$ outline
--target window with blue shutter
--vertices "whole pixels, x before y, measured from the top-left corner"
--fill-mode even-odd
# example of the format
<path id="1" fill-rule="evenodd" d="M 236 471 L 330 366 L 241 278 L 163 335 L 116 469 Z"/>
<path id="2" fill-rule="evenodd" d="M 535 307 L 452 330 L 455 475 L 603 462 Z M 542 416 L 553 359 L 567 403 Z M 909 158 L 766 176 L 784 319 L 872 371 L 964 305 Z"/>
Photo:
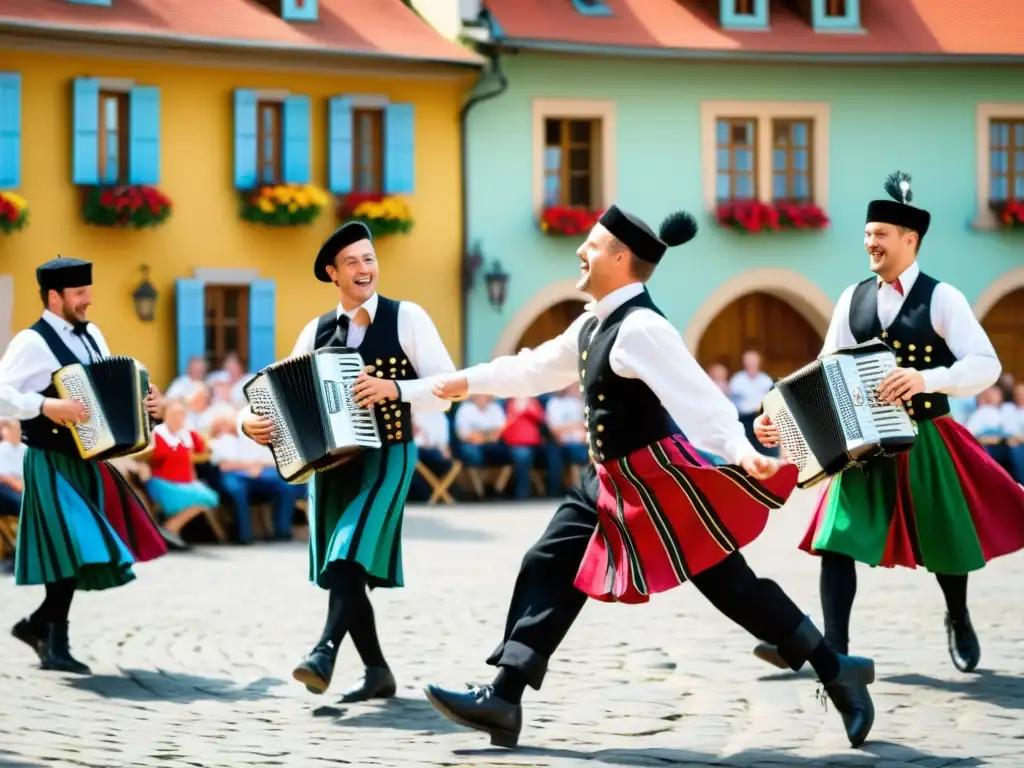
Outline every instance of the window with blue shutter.
<path id="1" fill-rule="evenodd" d="M 276 361 L 275 338 L 275 282 L 271 280 L 255 280 L 249 284 L 249 370 L 254 373 Z"/>
<path id="2" fill-rule="evenodd" d="M 836 31 L 840 32 L 861 31 L 860 14 L 860 0 L 813 0 L 813 23 L 816 31 Z"/>
<path id="3" fill-rule="evenodd" d="M 21 73 L 0 72 L 0 189 L 13 189 L 19 187 L 21 182 Z"/>
<path id="4" fill-rule="evenodd" d="M 129 94 L 129 183 L 134 184 L 157 185 L 160 178 L 160 96 L 159 89 L 155 87 L 134 87 Z"/>
<path id="5" fill-rule="evenodd" d="M 318 0 L 282 0 L 281 9 L 282 18 L 289 21 L 316 21 L 318 17 Z"/>
<path id="6" fill-rule="evenodd" d="M 329 100 L 329 127 L 328 170 L 329 188 L 332 193 L 342 195 L 350 193 L 353 187 L 353 107 L 351 97 L 337 96 Z"/>
<path id="7" fill-rule="evenodd" d="M 310 100 L 309 96 L 288 96 L 283 105 L 283 180 L 287 183 L 308 184 L 310 180 L 310 131 L 311 127 Z"/>
<path id="8" fill-rule="evenodd" d="M 411 194 L 415 189 L 415 144 L 414 105 L 401 103 L 388 105 L 385 110 L 385 148 L 384 171 L 385 176 L 384 191 L 388 194 Z"/>
<path id="9" fill-rule="evenodd" d="M 79 185 L 94 185 L 99 183 L 99 80 L 94 78 L 76 78 L 73 83 L 73 183 Z"/>
<path id="10" fill-rule="evenodd" d="M 175 289 L 177 352 L 177 375 L 185 374 L 189 360 L 194 357 L 205 357 L 206 344 L 205 321 L 205 299 L 204 282 L 193 279 L 177 279 Z"/>
<path id="11" fill-rule="evenodd" d="M 728 29 L 769 29 L 768 0 L 720 0 L 720 22 L 722 27 Z"/>
<path id="12" fill-rule="evenodd" d="M 255 90 L 237 89 L 234 93 L 234 184 L 237 189 L 251 189 L 256 186 L 257 178 L 257 96 Z"/>

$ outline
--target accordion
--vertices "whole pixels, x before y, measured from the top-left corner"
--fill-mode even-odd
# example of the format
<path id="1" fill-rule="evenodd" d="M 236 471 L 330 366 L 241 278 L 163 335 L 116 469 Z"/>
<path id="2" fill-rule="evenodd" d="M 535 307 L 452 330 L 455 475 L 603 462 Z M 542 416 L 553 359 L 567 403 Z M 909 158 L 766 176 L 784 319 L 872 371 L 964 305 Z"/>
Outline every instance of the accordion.
<path id="1" fill-rule="evenodd" d="M 270 447 L 278 472 L 286 482 L 296 484 L 304 482 L 316 472 L 333 468 L 366 449 L 380 449 L 381 442 L 373 409 L 359 407 L 353 402 L 351 389 L 363 368 L 363 360 L 356 350 L 345 347 L 329 347 L 274 363 L 258 372 L 243 388 L 253 413 L 270 419 L 275 425 Z"/>
<path id="2" fill-rule="evenodd" d="M 875 457 L 895 455 L 913 448 L 916 438 L 916 426 L 901 405 L 886 404 L 877 398 L 876 390 L 883 379 L 897 366 L 894 353 L 883 342 L 874 339 L 861 344 L 836 350 L 779 380 L 763 401 L 763 409 L 778 429 L 784 454 L 799 468 L 797 487 L 805 488 L 855 466 L 862 466 Z"/>
<path id="3" fill-rule="evenodd" d="M 148 371 L 137 360 L 124 356 L 109 356 L 87 364 L 74 364 L 61 368 L 53 374 L 53 385 L 61 398 L 80 400 L 87 410 L 87 420 L 70 428 L 81 459 L 104 460 L 139 452 L 149 445 L 152 425 L 144 403 L 150 388 Z"/>

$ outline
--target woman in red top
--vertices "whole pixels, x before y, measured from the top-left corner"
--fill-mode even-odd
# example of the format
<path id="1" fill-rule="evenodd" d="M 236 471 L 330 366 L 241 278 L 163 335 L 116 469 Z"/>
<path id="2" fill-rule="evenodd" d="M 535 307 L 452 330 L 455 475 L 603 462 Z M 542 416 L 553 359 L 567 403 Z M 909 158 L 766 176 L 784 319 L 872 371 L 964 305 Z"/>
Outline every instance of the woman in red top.
<path id="1" fill-rule="evenodd" d="M 530 475 L 538 451 L 544 450 L 548 472 L 548 495 L 559 495 L 564 467 L 560 452 L 555 444 L 548 439 L 544 409 L 536 398 L 513 398 L 506 403 L 506 424 L 501 434 L 500 440 L 507 446 L 512 458 L 516 498 L 521 500 L 530 497 Z"/>
<path id="2" fill-rule="evenodd" d="M 171 517 L 188 508 L 195 506 L 216 507 L 220 501 L 217 492 L 197 479 L 193 463 L 193 457 L 206 451 L 205 442 L 199 434 L 187 427 L 187 409 L 182 401 L 168 401 L 164 415 L 164 421 L 153 430 L 154 447 L 149 462 L 153 476 L 146 485 L 149 495 L 167 517 Z"/>

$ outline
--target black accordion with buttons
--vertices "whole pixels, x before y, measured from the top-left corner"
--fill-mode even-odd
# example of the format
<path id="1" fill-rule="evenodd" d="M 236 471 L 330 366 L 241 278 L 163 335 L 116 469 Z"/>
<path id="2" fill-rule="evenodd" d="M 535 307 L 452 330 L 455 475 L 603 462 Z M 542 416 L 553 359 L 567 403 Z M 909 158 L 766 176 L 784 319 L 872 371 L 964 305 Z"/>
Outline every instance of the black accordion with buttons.
<path id="1" fill-rule="evenodd" d="M 63 367 L 54 373 L 52 379 L 55 390 L 61 398 L 78 400 L 84 404 L 87 414 L 86 421 L 71 426 L 72 437 L 81 458 L 89 460 L 106 460 L 139 452 L 150 444 L 152 424 L 144 403 L 150 388 L 148 372 L 138 360 L 124 356 L 109 356 L 87 364 L 79 363 Z"/>
<path id="2" fill-rule="evenodd" d="M 351 390 L 364 366 L 362 358 L 356 350 L 348 347 L 326 347 L 313 352 L 276 362 L 258 372 L 243 388 L 253 413 L 270 419 L 275 425 L 270 447 L 279 474 L 287 483 L 298 484 L 306 481 L 316 472 L 333 468 L 365 450 L 381 448 L 381 442 L 373 409 L 355 406 Z"/>
<path id="3" fill-rule="evenodd" d="M 882 402 L 877 397 L 877 387 L 897 365 L 895 355 L 886 344 L 876 338 L 863 343 L 839 349 L 820 358 L 778 381 L 763 401 L 763 410 L 778 429 L 784 457 L 798 466 L 798 487 L 805 488 L 856 466 L 862 466 L 878 456 L 892 456 L 912 448 L 916 440 L 916 426 L 903 407 Z"/>

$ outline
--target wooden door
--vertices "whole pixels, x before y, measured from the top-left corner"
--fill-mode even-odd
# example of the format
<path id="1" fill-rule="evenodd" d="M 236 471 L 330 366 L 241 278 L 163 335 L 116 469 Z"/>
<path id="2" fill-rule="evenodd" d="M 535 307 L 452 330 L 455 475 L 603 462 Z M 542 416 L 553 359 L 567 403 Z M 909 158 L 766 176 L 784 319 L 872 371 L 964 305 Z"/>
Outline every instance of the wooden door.
<path id="1" fill-rule="evenodd" d="M 1004 374 L 1012 374 L 1017 382 L 1024 381 L 1024 289 L 1017 289 L 997 302 L 982 320 L 982 324 L 989 336 L 1001 361 Z"/>
<path id="2" fill-rule="evenodd" d="M 218 369 L 227 354 L 234 353 L 238 355 L 245 370 L 248 370 L 249 358 L 249 287 L 245 285 L 206 285 L 205 290 L 205 355 L 210 370 Z"/>
<path id="3" fill-rule="evenodd" d="M 798 311 L 784 301 L 766 293 L 752 293 L 741 297 L 723 309 L 707 328 L 701 338 L 697 353 L 698 362 L 704 367 L 717 362 L 725 365 L 731 375 L 740 369 L 742 353 L 752 348 L 762 354 L 762 368 L 774 378 L 787 375 L 812 360 L 819 354 L 823 340 Z"/>
<path id="4" fill-rule="evenodd" d="M 568 300 L 552 306 L 536 318 L 524 332 L 517 343 L 516 352 L 524 348 L 534 348 L 564 332 L 583 312 L 584 302 L 577 300 Z"/>

